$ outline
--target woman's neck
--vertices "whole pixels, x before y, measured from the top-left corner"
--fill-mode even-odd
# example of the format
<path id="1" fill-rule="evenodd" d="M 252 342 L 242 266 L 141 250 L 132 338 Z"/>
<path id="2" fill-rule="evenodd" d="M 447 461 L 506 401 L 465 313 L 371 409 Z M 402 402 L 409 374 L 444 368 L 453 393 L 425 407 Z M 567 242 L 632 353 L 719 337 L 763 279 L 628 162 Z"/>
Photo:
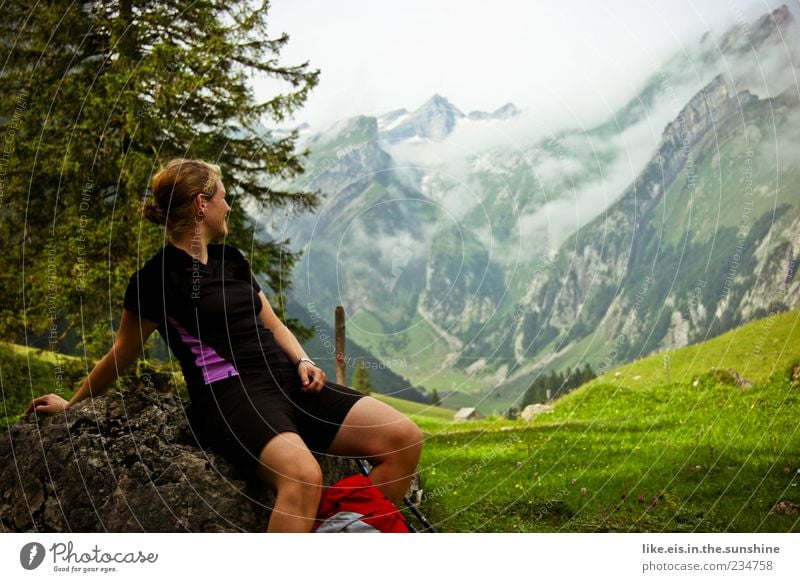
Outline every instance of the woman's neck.
<path id="1" fill-rule="evenodd" d="M 210 241 L 206 239 L 203 232 L 193 229 L 189 231 L 181 233 L 168 233 L 168 239 L 171 244 L 185 251 L 195 259 L 204 264 L 208 264 L 208 244 Z"/>

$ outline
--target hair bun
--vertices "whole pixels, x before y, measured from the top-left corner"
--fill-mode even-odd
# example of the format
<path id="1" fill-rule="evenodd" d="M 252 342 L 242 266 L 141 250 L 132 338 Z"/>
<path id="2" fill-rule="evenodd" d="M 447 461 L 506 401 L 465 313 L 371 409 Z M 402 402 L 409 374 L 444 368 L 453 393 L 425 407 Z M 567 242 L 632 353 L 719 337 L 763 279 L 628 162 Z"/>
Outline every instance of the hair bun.
<path id="1" fill-rule="evenodd" d="M 144 203 L 142 210 L 145 218 L 158 225 L 165 225 L 167 216 L 164 210 L 154 201 L 149 201 Z"/>

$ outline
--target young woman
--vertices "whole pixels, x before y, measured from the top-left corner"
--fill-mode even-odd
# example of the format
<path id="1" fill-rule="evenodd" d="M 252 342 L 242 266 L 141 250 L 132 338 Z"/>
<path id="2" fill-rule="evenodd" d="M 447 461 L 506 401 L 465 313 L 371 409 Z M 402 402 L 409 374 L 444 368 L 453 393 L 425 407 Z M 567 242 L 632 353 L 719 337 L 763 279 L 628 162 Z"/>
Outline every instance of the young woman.
<path id="1" fill-rule="evenodd" d="M 276 491 L 276 502 L 266 531 L 310 532 L 321 495 L 322 473 L 312 451 L 333 455 L 369 458 L 375 465 L 370 474 L 371 481 L 398 507 L 409 485 L 421 453 L 422 433 L 414 423 L 392 408 L 375 399 L 328 380 L 273 311 L 242 253 L 232 246 L 210 242 L 227 234 L 228 205 L 219 167 L 199 160 L 173 159 L 154 176 L 152 183 L 153 200 L 142 209 L 148 220 L 166 226 L 168 243 L 131 277 L 125 295 L 120 326 L 113 347 L 96 365 L 70 402 L 53 393 L 33 399 L 26 411 L 57 413 L 87 397 L 103 393 L 124 369 L 136 360 L 150 334 L 157 329 L 180 362 L 191 398 L 191 425 L 203 443 L 214 447 L 233 462 L 254 469 L 257 475 Z"/>

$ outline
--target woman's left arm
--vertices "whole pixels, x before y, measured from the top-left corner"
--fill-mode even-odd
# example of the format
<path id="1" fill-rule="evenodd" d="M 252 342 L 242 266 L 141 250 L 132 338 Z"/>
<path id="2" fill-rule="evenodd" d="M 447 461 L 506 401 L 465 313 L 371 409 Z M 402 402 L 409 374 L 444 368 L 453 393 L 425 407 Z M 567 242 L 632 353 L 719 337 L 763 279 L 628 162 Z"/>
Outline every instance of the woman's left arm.
<path id="1" fill-rule="evenodd" d="M 262 302 L 262 308 L 258 317 L 265 327 L 271 331 L 279 345 L 292 362 L 296 363 L 302 358 L 309 358 L 294 335 L 276 315 L 263 292 L 259 290 L 259 296 Z M 304 361 L 297 366 L 298 373 L 302 382 L 303 390 L 309 392 L 320 392 L 326 380 L 326 375 L 324 371 L 308 362 Z"/>

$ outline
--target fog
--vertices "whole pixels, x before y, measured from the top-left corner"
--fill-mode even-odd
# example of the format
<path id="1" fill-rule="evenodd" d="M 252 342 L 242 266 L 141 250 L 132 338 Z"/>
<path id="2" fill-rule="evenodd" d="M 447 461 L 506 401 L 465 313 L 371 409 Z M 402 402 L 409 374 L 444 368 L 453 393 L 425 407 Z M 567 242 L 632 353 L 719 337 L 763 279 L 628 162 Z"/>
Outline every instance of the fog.
<path id="1" fill-rule="evenodd" d="M 451 4 L 409 0 L 400 4 L 354 0 L 345 2 L 274 0 L 271 4 L 270 33 L 288 32 L 290 38 L 281 55 L 286 63 L 306 62 L 321 70 L 320 84 L 311 94 L 306 105 L 293 117 L 296 124 L 307 122 L 319 130 L 340 119 L 360 114 L 376 116 L 398 108 L 415 108 L 436 92 L 446 96 L 465 112 L 476 110 L 491 111 L 510 100 L 523 109 L 542 113 L 540 121 L 547 125 L 556 113 L 561 117 L 584 118 L 583 107 L 606 109 L 601 118 L 620 108 L 665 57 L 693 45 L 704 32 L 724 30 L 740 21 L 750 21 L 782 4 L 778 1 L 750 0 L 610 0 L 596 3 L 579 0 L 566 0 L 556 3 L 497 0 L 488 5 L 478 0 L 462 0 L 454 10 Z M 257 95 L 266 97 L 283 88 L 270 79 L 257 78 L 254 82 Z"/>
<path id="2" fill-rule="evenodd" d="M 599 215 L 623 193 L 657 150 L 664 128 L 675 119 L 690 100 L 721 72 L 732 89 L 747 90 L 762 99 L 782 94 L 800 95 L 798 88 L 800 49 L 796 31 L 784 31 L 777 41 L 754 48 L 748 44 L 749 31 L 745 25 L 736 30 L 745 40 L 739 50 L 726 54 L 720 52 L 721 33 L 708 35 L 703 40 L 659 64 L 652 73 L 661 83 L 660 93 L 639 122 L 616 134 L 606 135 L 600 140 L 590 132 L 592 128 L 606 121 L 620 122 L 601 100 L 584 100 L 574 106 L 552 113 L 528 110 L 509 120 L 462 121 L 445 140 L 421 140 L 383 145 L 399 163 L 442 175 L 446 193 L 424 192 L 463 214 L 486 194 L 463 185 L 469 183 L 468 173 L 478 170 L 502 175 L 508 165 L 524 165 L 545 192 L 545 203 L 535 211 L 517 216 L 522 247 L 544 243 L 556 247 L 577 230 Z M 784 128 L 774 128 L 781 142 L 783 163 L 792 163 L 795 142 Z M 570 181 L 599 167 L 601 175 L 590 183 L 571 188 Z M 558 155 L 542 150 L 548 139 L 557 139 Z M 614 158 L 611 163 L 601 163 L 602 155 L 610 152 Z M 485 243 L 492 228 L 488 225 L 481 230 Z M 525 192 L 514 192 L 518 196 L 525 196 Z M 632 100 L 639 98 L 635 91 Z"/>

